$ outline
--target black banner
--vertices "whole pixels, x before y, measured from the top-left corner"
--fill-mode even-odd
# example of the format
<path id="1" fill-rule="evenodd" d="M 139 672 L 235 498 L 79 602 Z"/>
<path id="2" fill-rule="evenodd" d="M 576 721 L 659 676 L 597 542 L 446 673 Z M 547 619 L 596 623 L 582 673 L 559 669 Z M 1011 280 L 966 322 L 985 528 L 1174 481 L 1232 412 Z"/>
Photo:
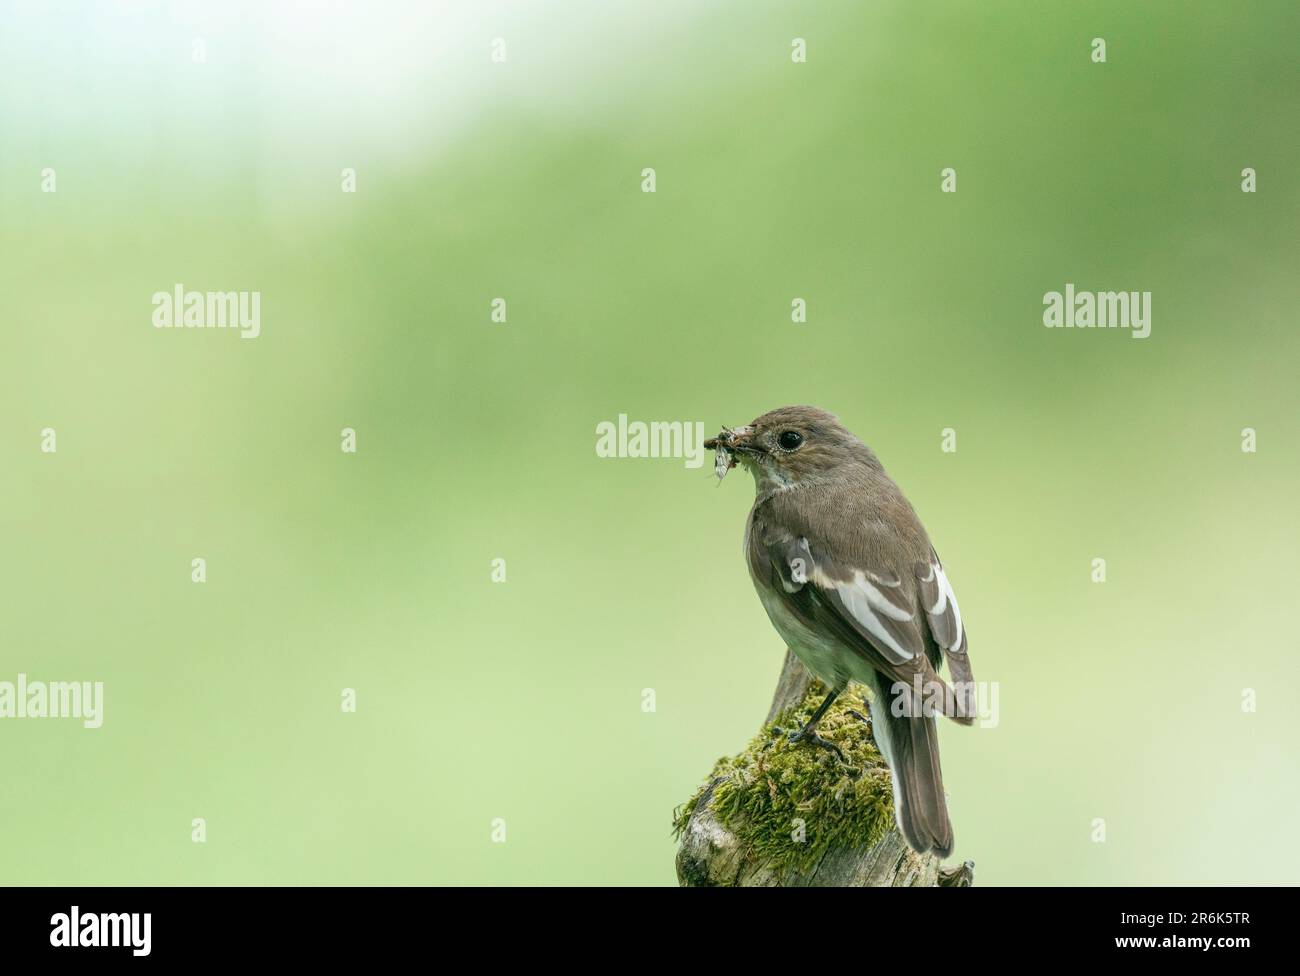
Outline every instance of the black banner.
<path id="1" fill-rule="evenodd" d="M 1225 963 L 1272 957 L 1289 945 L 1282 928 L 1292 893 L 1281 889 L 876 889 L 770 892 L 760 896 L 701 892 L 548 890 L 543 904 L 536 889 L 332 889 L 322 888 L 194 889 L 6 889 L 0 931 L 7 961 L 119 962 L 133 965 L 288 960 L 330 963 L 400 961 L 416 949 L 435 949 L 449 939 L 488 939 L 495 952 L 513 946 L 530 953 L 560 937 L 652 947 L 665 940 L 678 946 L 695 938 L 717 950 L 720 924 L 753 934 L 759 942 L 817 939 L 844 935 L 877 952 L 934 953 L 935 964 L 962 958 L 989 964 L 1108 958 L 1182 963 L 1203 958 Z"/>

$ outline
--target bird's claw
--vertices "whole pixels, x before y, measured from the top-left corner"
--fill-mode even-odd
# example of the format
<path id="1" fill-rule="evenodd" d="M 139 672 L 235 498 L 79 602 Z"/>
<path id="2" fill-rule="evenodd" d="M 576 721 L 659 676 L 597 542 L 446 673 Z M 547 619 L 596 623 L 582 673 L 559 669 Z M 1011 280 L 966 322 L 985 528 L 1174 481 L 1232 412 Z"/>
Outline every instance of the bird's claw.
<path id="1" fill-rule="evenodd" d="M 793 745 L 806 741 L 813 745 L 833 751 L 842 763 L 848 763 L 838 746 L 816 734 L 817 733 L 806 729 L 788 733 L 788 741 Z"/>

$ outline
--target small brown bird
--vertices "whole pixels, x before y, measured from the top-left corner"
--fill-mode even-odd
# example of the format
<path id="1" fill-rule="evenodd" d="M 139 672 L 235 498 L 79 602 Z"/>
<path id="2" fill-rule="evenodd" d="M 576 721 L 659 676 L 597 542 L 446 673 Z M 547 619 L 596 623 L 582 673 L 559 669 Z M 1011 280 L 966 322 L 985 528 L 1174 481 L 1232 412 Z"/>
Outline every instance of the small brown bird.
<path id="1" fill-rule="evenodd" d="M 941 775 L 935 714 L 940 711 L 964 725 L 974 721 L 974 687 L 964 626 L 951 585 L 916 513 L 871 450 L 827 412 L 807 405 L 772 410 L 745 427 L 728 429 L 705 445 L 719 451 L 719 477 L 727 472 L 721 455 L 736 459 L 754 475 L 757 495 L 746 525 L 745 555 L 755 588 L 776 630 L 806 667 L 831 690 L 806 725 L 790 738 L 838 750 L 816 734 L 816 725 L 851 679 L 869 687 L 874 738 L 891 771 L 897 821 L 904 838 L 917 852 L 948 856 L 954 844 Z M 953 684 L 944 683 L 936 672 L 946 658 Z"/>

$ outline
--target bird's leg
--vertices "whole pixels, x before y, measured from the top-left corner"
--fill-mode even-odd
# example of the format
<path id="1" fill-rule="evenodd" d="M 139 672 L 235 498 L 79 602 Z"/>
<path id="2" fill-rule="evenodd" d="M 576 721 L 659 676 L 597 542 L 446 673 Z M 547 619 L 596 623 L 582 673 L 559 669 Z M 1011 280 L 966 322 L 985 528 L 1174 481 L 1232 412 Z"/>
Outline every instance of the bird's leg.
<path id="1" fill-rule="evenodd" d="M 816 734 L 815 729 L 818 723 L 832 704 L 844 689 L 833 689 L 821 703 L 807 723 L 798 731 L 789 734 L 789 741 L 793 744 L 805 741 L 810 743 L 835 752 L 841 762 L 846 762 L 844 755 L 837 746 Z"/>
<path id="2" fill-rule="evenodd" d="M 829 692 L 828 694 L 820 704 L 798 735 L 810 734 L 836 699 L 843 689 L 836 689 Z"/>

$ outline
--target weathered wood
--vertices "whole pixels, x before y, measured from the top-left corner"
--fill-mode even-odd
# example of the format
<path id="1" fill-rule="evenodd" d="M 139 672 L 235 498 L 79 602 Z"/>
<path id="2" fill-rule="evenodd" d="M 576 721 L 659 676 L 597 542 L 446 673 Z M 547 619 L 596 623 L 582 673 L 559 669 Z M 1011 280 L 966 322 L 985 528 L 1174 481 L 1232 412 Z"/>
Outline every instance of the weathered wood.
<path id="1" fill-rule="evenodd" d="M 753 855 L 715 815 L 709 801 L 718 781 L 709 784 L 682 830 L 676 863 L 679 882 L 684 886 L 851 886 L 892 887 L 970 886 L 973 881 L 973 861 L 946 868 L 932 855 L 919 855 L 909 848 L 894 825 L 871 847 L 830 847 L 811 869 L 777 868 Z M 801 703 L 807 694 L 814 679 L 792 653 L 788 651 L 765 724 L 770 725 L 783 711 Z"/>

